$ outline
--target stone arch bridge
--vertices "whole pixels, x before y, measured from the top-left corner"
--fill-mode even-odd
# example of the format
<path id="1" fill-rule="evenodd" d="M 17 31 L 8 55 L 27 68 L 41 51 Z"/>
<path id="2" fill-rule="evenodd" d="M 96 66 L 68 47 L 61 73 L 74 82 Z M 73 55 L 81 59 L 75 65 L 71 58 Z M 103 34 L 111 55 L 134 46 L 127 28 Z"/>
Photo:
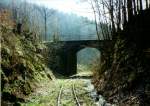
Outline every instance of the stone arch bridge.
<path id="1" fill-rule="evenodd" d="M 50 66 L 51 69 L 56 71 L 62 74 L 67 75 L 67 76 L 72 75 L 77 73 L 77 52 L 87 47 L 94 48 L 98 49 L 101 53 L 101 55 L 106 52 L 110 52 L 109 50 L 111 49 L 112 45 L 112 41 L 110 40 L 81 40 L 77 41 L 78 40 L 74 41 L 66 41 L 50 42 L 45 42 L 45 44 L 49 47 L 50 51 L 52 47 L 55 47 L 57 52 L 56 54 L 59 58 L 59 60 Z M 57 67 L 52 67 L 55 65 Z"/>

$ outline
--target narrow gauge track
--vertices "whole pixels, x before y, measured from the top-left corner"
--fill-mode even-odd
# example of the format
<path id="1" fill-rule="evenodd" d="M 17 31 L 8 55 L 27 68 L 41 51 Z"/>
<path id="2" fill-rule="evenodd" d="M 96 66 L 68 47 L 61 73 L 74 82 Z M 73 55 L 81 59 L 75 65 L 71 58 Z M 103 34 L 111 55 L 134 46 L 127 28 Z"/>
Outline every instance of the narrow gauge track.
<path id="1" fill-rule="evenodd" d="M 71 92 L 73 95 L 73 97 L 75 101 L 76 105 L 77 106 L 81 106 L 81 105 L 77 96 L 75 89 L 75 85 L 73 83 L 72 85 L 72 90 L 71 88 L 72 92 Z M 64 87 L 62 85 L 59 91 L 57 102 L 57 106 L 61 106 L 61 102 L 63 90 Z"/>

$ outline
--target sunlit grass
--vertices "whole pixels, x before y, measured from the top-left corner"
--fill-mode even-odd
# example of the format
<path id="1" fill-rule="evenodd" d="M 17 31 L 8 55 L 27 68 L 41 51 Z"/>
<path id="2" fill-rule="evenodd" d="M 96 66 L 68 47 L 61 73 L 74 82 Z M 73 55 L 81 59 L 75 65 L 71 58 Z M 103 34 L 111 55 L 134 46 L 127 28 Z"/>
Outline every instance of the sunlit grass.
<path id="1" fill-rule="evenodd" d="M 57 104 L 57 100 L 59 92 L 61 86 L 63 85 L 63 91 L 61 103 L 62 106 L 74 106 L 75 104 L 75 103 L 72 92 L 72 85 L 75 84 L 77 95 L 84 104 L 81 106 L 95 106 L 93 101 L 87 92 L 85 88 L 84 90 L 85 85 L 84 80 L 78 79 L 56 79 L 55 81 L 49 82 L 43 82 L 43 86 L 42 84 L 41 88 L 38 88 L 38 91 L 30 97 L 28 102 L 21 105 L 24 106 L 56 106 Z"/>
<path id="2" fill-rule="evenodd" d="M 85 88 L 86 87 L 84 79 L 70 79 L 64 78 L 60 76 L 60 79 L 56 79 L 52 81 L 45 81 L 41 82 L 41 84 L 39 88 L 37 88 L 36 92 L 31 95 L 29 99 L 28 97 L 28 102 L 21 105 L 24 106 L 55 106 L 57 105 L 57 101 L 60 88 L 63 86 L 63 89 L 61 103 L 62 106 L 75 106 L 75 102 L 72 91 L 72 85 L 74 84 L 76 88 L 77 95 L 79 98 L 82 105 L 83 106 L 95 106 L 93 101 L 89 94 Z M 88 67 L 81 65 L 80 65 L 78 69 L 78 73 L 74 76 L 92 76 L 92 72 Z"/>

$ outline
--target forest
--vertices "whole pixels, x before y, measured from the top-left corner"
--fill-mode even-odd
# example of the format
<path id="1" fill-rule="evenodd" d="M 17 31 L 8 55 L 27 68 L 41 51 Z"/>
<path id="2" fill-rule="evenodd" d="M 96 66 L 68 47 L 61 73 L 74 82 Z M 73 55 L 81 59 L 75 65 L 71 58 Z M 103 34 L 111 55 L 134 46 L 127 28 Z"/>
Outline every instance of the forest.
<path id="1" fill-rule="evenodd" d="M 28 30 L 31 32 L 35 33 L 39 40 L 42 41 L 52 41 L 55 39 L 66 40 L 70 40 L 89 39 L 97 39 L 96 36 L 95 25 L 93 21 L 88 19 L 87 17 L 79 16 L 78 16 L 75 14 L 71 13 L 69 14 L 61 12 L 57 10 L 51 9 L 48 8 L 43 6 L 44 5 L 39 6 L 35 4 L 30 4 L 27 2 L 20 2 L 20 0 L 17 1 L 13 3 L 13 1 L 11 2 L 8 0 L 3 0 L 7 2 L 6 3 L 2 1 L 1 5 L 5 8 L 6 8 L 12 11 L 13 13 L 13 17 L 16 21 L 18 23 L 22 23 L 20 24 L 24 25 L 22 30 Z M 35 19 L 36 17 L 36 21 Z"/>
<path id="2" fill-rule="evenodd" d="M 150 36 L 150 0 L 42 0 L 1 0 L 0 3 L 0 60 L 1 65 L 0 69 L 1 75 L 1 106 L 150 106 Z"/>

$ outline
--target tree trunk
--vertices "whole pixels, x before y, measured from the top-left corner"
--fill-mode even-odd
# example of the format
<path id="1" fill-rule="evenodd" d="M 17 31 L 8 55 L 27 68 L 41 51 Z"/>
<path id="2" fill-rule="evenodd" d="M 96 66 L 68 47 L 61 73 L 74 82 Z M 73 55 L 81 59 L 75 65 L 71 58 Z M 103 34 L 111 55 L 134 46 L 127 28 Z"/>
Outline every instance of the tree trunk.
<path id="1" fill-rule="evenodd" d="M 139 12 L 139 0 L 137 0 L 137 12 Z"/>
<path id="2" fill-rule="evenodd" d="M 131 0 L 127 0 L 127 4 L 128 16 L 128 21 L 131 20 L 131 19 L 133 15 L 132 5 L 132 1 Z"/>
<path id="3" fill-rule="evenodd" d="M 143 10 L 143 7 L 142 0 L 140 0 L 140 10 Z"/>
<path id="4" fill-rule="evenodd" d="M 108 40 L 112 39 L 110 37 L 110 31 L 109 33 L 110 29 L 109 31 L 109 25 L 107 21 L 106 16 L 103 17 L 106 17 L 104 19 L 105 23 L 104 21 L 105 25 L 106 23 L 105 30 L 106 39 L 110 39 Z M 106 13 L 105 10 L 105 5 L 103 3 L 103 7 L 104 15 Z"/>
<path id="5" fill-rule="evenodd" d="M 121 0 L 119 0 L 118 3 L 119 7 L 118 5 L 118 19 L 117 26 L 117 30 L 120 30 L 121 18 L 121 3 L 122 5 Z"/>
<path id="6" fill-rule="evenodd" d="M 113 4 L 113 0 L 109 0 L 110 5 L 109 3 L 110 7 L 110 11 L 109 9 L 111 21 L 112 27 L 112 36 L 115 32 L 115 28 L 114 17 L 114 13 L 112 12 L 114 12 L 113 8 L 114 8 Z"/>
<path id="7" fill-rule="evenodd" d="M 99 40 L 101 40 L 100 37 L 98 29 L 98 25 L 96 17 L 96 12 L 94 8 L 94 6 L 92 2 L 92 0 L 91 1 L 91 5 L 93 10 L 95 21 L 96 31 L 98 39 Z"/>
<path id="8" fill-rule="evenodd" d="M 14 0 L 12 0 L 12 4 L 10 5 L 12 5 L 11 9 L 12 7 L 12 17 L 15 22 L 17 19 L 17 12 L 16 5 L 16 1 Z"/>
<path id="9" fill-rule="evenodd" d="M 45 31 L 44 39 L 46 42 L 47 36 L 47 14 L 45 13 L 44 19 L 44 23 Z"/>
<path id="10" fill-rule="evenodd" d="M 146 5 L 146 9 L 148 9 L 148 0 L 145 0 Z"/>
<path id="11" fill-rule="evenodd" d="M 95 0 L 95 2 L 98 12 L 99 17 L 99 21 L 100 29 L 102 33 L 103 39 L 106 39 L 105 35 L 105 31 L 103 30 L 105 30 L 102 24 L 101 20 L 100 16 L 101 18 L 101 13 L 99 3 L 98 5 L 98 0 Z M 100 36 L 100 35 L 99 34 L 99 36 Z"/>
<path id="12" fill-rule="evenodd" d="M 133 0 L 134 12 L 135 16 L 137 14 L 136 7 L 136 5 L 135 0 Z"/>
<path id="13" fill-rule="evenodd" d="M 123 7 L 122 12 L 123 10 L 122 14 L 123 12 L 123 26 L 124 28 L 127 22 L 127 18 L 126 9 L 126 0 L 124 0 Z"/>

